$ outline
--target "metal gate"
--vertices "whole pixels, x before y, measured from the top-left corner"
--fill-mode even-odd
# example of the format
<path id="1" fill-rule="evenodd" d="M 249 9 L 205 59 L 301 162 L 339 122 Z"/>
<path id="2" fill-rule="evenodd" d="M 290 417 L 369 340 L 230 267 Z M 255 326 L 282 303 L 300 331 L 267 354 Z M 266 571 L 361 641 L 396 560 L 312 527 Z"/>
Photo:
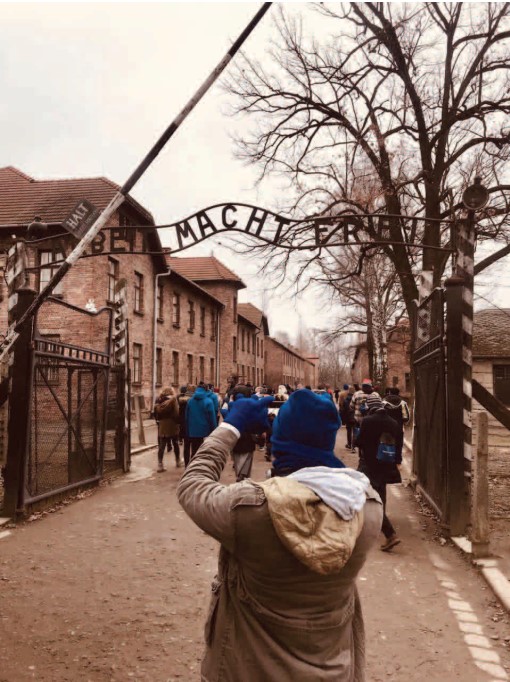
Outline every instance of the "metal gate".
<path id="1" fill-rule="evenodd" d="M 106 435 L 105 440 L 104 463 L 105 471 L 121 468 L 125 472 L 129 471 L 131 443 L 130 438 L 130 395 L 126 396 L 130 383 L 126 375 L 127 369 L 125 365 L 111 366 L 107 400 Z"/>
<path id="2" fill-rule="evenodd" d="M 108 307 L 96 312 L 81 309 L 51 297 L 43 304 L 36 317 L 33 332 L 28 426 L 29 430 L 22 501 L 26 505 L 79 486 L 99 480 L 103 473 L 107 427 L 109 385 L 111 356 L 110 350 L 111 342 L 112 311 Z M 65 327 L 60 323 L 65 306 Z M 114 440 L 114 449 L 123 445 Z M 115 463 L 119 459 L 115 452 Z"/>
<path id="3" fill-rule="evenodd" d="M 443 289 L 436 289 L 416 307 L 415 349 L 413 358 L 415 385 L 415 427 L 413 468 L 420 490 L 434 509 L 442 518 L 446 517 L 448 471 L 447 434 L 446 372 L 445 361 L 444 330 L 445 305 Z"/>

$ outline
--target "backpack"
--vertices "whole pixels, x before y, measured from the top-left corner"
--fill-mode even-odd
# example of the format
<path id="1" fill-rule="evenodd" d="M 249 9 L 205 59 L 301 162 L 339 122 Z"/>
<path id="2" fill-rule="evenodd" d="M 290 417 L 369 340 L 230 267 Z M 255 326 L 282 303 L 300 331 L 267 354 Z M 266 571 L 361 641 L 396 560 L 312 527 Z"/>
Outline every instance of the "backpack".
<path id="1" fill-rule="evenodd" d="M 350 417 L 352 417 L 350 408 L 353 395 L 352 393 L 348 393 L 344 400 L 342 408 L 342 412 L 341 415 L 344 422 L 346 422 L 350 421 Z"/>
<path id="2" fill-rule="evenodd" d="M 396 449 L 395 438 L 390 434 L 384 431 L 381 435 L 378 447 L 376 458 L 378 462 L 385 463 L 396 464 Z"/>

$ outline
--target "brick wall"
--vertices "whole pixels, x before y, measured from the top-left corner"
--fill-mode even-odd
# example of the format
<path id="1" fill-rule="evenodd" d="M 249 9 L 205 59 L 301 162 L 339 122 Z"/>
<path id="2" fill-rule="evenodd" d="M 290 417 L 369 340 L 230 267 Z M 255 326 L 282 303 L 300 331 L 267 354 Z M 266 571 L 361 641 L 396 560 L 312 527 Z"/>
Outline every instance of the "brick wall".
<path id="1" fill-rule="evenodd" d="M 163 289 L 163 317 L 157 320 L 157 346 L 162 351 L 163 384 L 176 387 L 189 383 L 197 383 L 202 380 L 216 385 L 217 350 L 216 333 L 216 322 L 213 329 L 213 311 L 216 319 L 221 309 L 219 305 L 193 287 L 187 286 L 181 278 L 172 275 L 160 279 Z M 174 311 L 174 296 L 178 296 L 180 311 L 179 322 Z M 189 303 L 192 302 L 195 320 L 194 327 L 190 326 Z M 202 309 L 205 315 L 202 319 Z"/>
<path id="2" fill-rule="evenodd" d="M 239 317 L 238 322 L 237 336 L 238 340 L 238 373 L 241 381 L 249 382 L 255 386 L 263 382 L 263 358 L 260 346 L 260 340 L 263 336 L 255 325 Z M 259 341 L 257 344 L 257 337 Z"/>
<path id="3" fill-rule="evenodd" d="M 280 384 L 289 384 L 293 389 L 297 383 L 309 384 L 313 388 L 317 386 L 316 375 L 316 368 L 305 359 L 293 350 L 284 346 L 270 337 L 266 336 L 265 341 L 266 348 L 264 360 L 265 364 L 266 383 L 276 390 Z"/>
<path id="4" fill-rule="evenodd" d="M 234 282 L 222 281 L 220 282 L 200 282 L 200 286 L 206 290 L 223 303 L 225 307 L 220 314 L 220 338 L 219 361 L 219 388 L 222 390 L 226 389 L 228 377 L 237 373 L 238 355 L 238 348 L 237 329 L 238 321 L 236 312 L 238 287 Z M 234 338 L 235 336 L 237 347 L 237 352 L 234 358 Z"/>

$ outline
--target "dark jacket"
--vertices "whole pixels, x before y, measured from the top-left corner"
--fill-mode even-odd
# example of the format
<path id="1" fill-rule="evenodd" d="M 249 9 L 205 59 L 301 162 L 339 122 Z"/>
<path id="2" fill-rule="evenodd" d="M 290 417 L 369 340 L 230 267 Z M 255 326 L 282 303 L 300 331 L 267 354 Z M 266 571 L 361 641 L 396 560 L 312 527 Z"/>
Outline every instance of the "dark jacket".
<path id="1" fill-rule="evenodd" d="M 401 483 L 401 476 L 396 464 L 377 461 L 377 453 L 382 434 L 386 433 L 393 437 L 396 443 L 402 428 L 381 408 L 374 413 L 366 416 L 362 421 L 359 434 L 356 443 L 362 450 L 361 464 L 360 468 L 368 477 L 374 486 L 386 483 Z M 397 464 L 401 463 L 402 459 L 401 454 L 397 448 Z"/>
<path id="2" fill-rule="evenodd" d="M 398 395 L 387 395 L 384 399 L 383 404 L 389 416 L 397 422 L 401 428 L 409 422 L 410 416 L 407 403 Z"/>
<path id="3" fill-rule="evenodd" d="M 186 425 L 188 437 L 193 438 L 203 438 L 208 436 L 217 426 L 217 419 L 213 402 L 208 391 L 204 387 L 198 386 L 193 395 L 188 402 L 186 412 Z"/>
<path id="4" fill-rule="evenodd" d="M 256 440 L 256 436 L 250 433 L 246 432 L 241 432 L 240 438 L 233 448 L 233 453 L 238 454 L 252 452 L 255 450 Z"/>
<path id="5" fill-rule="evenodd" d="M 190 398 L 186 395 L 181 393 L 177 398 L 178 405 L 179 409 L 179 414 L 180 436 L 183 438 L 188 437 L 186 425 L 186 410 L 187 404 Z"/>

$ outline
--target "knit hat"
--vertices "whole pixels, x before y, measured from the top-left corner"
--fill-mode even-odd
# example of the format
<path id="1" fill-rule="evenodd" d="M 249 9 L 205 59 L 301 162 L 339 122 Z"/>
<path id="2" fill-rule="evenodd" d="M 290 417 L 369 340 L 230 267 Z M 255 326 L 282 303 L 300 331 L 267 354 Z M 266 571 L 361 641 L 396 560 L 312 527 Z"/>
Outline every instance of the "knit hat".
<path id="1" fill-rule="evenodd" d="M 277 472 L 279 468 L 293 471 L 308 466 L 318 466 L 341 467 L 345 466 L 334 455 L 336 435 L 341 423 L 336 406 L 328 394 L 320 395 L 308 390 L 300 390 L 292 393 L 287 400 L 281 407 L 273 425 L 273 432 L 271 437 L 272 449 L 275 458 L 274 467 Z"/>
<path id="2" fill-rule="evenodd" d="M 372 413 L 379 409 L 383 408 L 383 403 L 378 395 L 371 394 L 366 397 L 366 406 L 369 413 Z"/>

